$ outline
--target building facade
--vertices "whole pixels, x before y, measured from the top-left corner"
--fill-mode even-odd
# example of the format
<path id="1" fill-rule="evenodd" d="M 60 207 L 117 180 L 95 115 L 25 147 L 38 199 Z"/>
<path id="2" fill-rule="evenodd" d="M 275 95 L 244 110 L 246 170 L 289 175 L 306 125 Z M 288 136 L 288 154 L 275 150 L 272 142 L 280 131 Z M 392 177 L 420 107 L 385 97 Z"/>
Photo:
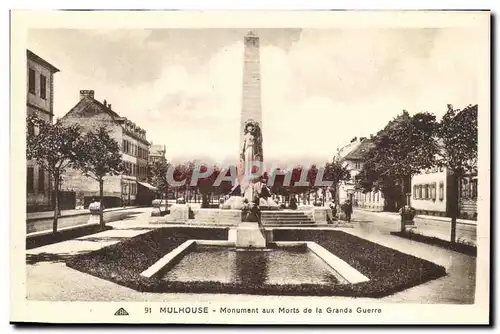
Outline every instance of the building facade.
<path id="1" fill-rule="evenodd" d="M 27 116 L 36 115 L 40 118 L 49 123 L 53 122 L 54 82 L 54 76 L 59 70 L 48 62 L 27 49 Z M 27 211 L 42 211 L 52 209 L 52 183 L 48 173 L 41 168 L 32 160 L 27 160 Z M 34 127 L 28 127 L 27 132 L 33 134 L 38 134 L 38 129 Z"/>
<path id="2" fill-rule="evenodd" d="M 370 192 L 363 192 L 356 189 L 356 178 L 363 166 L 366 153 L 373 147 L 373 143 L 369 138 L 363 137 L 358 138 L 356 137 L 351 140 L 351 142 L 340 149 L 338 153 L 338 157 L 350 172 L 351 178 L 349 181 L 342 182 L 339 187 L 339 201 L 341 203 L 350 198 L 353 202 L 353 205 L 365 209 L 373 211 L 384 211 L 385 202 L 384 197 L 381 191 L 375 189 Z"/>
<path id="3" fill-rule="evenodd" d="M 445 167 L 436 166 L 425 170 L 411 177 L 411 188 L 410 205 L 417 210 L 417 214 L 443 216 L 450 216 L 454 199 L 451 189 L 453 179 L 449 170 Z M 370 139 L 362 138 L 354 138 L 350 143 L 339 150 L 340 159 L 349 170 L 351 174 L 351 180 L 340 184 L 339 195 L 341 204 L 353 193 L 353 204 L 360 208 L 372 211 L 393 211 L 393 203 L 390 199 L 386 199 L 381 191 L 373 190 L 371 192 L 355 191 L 355 179 L 363 167 L 365 160 L 365 154 L 374 146 Z M 460 180 L 458 189 L 459 195 L 458 216 L 464 219 L 477 219 L 477 171 L 474 171 Z"/>
<path id="4" fill-rule="evenodd" d="M 412 189 L 411 206 L 415 208 L 419 214 L 442 216 L 450 216 L 452 208 L 451 204 L 454 200 L 451 189 L 453 178 L 449 170 L 444 167 L 434 167 L 425 170 L 418 174 L 413 176 L 411 182 Z M 461 179 L 458 187 L 459 197 L 458 216 L 465 219 L 476 219 L 477 215 L 477 172 L 474 172 Z"/>
<path id="5" fill-rule="evenodd" d="M 112 105 L 105 100 L 101 102 L 95 99 L 95 94 L 93 90 L 80 90 L 80 101 L 60 120 L 65 124 L 78 124 L 84 132 L 92 131 L 101 126 L 106 126 L 111 137 L 119 143 L 123 161 L 125 166 L 125 172 L 117 176 L 105 176 L 104 181 L 104 207 L 109 207 L 125 205 L 135 205 L 138 201 L 138 183 L 145 183 L 147 179 L 147 169 L 150 143 L 146 140 L 146 131 L 128 119 L 119 115 L 112 109 Z M 87 206 L 91 200 L 99 195 L 99 185 L 97 181 L 82 175 L 80 170 L 69 170 L 62 178 L 62 188 L 67 191 L 74 191 L 76 195 L 76 206 Z"/>

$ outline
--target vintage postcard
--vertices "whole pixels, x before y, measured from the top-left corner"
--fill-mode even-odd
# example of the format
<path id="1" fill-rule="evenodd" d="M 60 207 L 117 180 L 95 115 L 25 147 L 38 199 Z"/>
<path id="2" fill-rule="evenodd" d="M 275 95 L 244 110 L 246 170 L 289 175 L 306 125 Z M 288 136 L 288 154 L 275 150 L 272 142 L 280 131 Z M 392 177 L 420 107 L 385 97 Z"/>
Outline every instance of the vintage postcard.
<path id="1" fill-rule="evenodd" d="M 326 11 L 306 12 L 32 11 L 11 11 L 11 153 L 12 186 L 11 253 L 11 323 L 292 324 L 490 324 L 490 11 Z"/>

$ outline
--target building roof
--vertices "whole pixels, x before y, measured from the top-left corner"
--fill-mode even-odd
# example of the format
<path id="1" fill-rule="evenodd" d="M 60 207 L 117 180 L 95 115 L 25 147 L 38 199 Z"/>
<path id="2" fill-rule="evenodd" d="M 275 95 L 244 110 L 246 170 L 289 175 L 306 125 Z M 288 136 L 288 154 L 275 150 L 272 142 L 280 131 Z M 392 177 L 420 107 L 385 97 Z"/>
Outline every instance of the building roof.
<path id="1" fill-rule="evenodd" d="M 47 68 L 53 73 L 54 73 L 61 71 L 48 62 L 31 51 L 29 50 L 27 50 L 27 58 L 32 60 Z"/>
<path id="2" fill-rule="evenodd" d="M 67 113 L 61 118 L 62 120 L 75 111 L 84 109 L 90 107 L 101 112 L 107 113 L 116 122 L 121 125 L 121 126 L 126 133 L 136 139 L 150 146 L 150 144 L 145 137 L 145 130 L 141 129 L 140 130 L 144 131 L 144 137 L 129 130 L 126 125 L 128 123 L 133 123 L 124 117 L 122 117 L 110 108 L 110 105 L 105 105 L 99 101 L 91 97 L 87 96 L 80 99 L 76 105 Z"/>
<path id="3" fill-rule="evenodd" d="M 359 144 L 359 145 L 352 150 L 346 155 L 344 157 L 345 160 L 362 160 L 370 149 L 372 149 L 375 145 L 372 140 L 368 139 L 363 139 Z"/>

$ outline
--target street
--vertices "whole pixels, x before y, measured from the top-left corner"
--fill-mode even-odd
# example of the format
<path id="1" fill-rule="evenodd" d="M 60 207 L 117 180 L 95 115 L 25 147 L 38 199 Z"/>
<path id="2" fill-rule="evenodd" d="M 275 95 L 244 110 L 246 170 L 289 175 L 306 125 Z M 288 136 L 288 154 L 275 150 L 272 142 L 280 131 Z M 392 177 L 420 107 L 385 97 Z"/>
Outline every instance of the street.
<path id="1" fill-rule="evenodd" d="M 104 212 L 104 219 L 106 223 L 115 221 L 131 219 L 131 217 L 137 214 L 146 212 L 151 210 L 151 208 L 130 208 L 122 210 Z M 89 219 L 90 213 L 85 215 L 63 217 L 58 218 L 58 228 L 70 227 L 79 225 L 86 224 Z M 45 219 L 33 221 L 27 223 L 27 233 L 39 232 L 41 231 L 52 230 L 52 225 L 53 221 L 51 217 L 50 219 Z"/>

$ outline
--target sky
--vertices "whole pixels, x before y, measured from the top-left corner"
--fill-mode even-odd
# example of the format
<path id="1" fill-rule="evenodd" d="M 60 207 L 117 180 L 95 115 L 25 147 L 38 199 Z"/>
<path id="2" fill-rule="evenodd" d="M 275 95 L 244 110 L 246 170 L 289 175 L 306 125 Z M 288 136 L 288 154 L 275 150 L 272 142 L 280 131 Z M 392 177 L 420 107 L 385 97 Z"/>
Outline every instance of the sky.
<path id="1" fill-rule="evenodd" d="M 260 39 L 261 93 L 264 156 L 266 161 L 290 163 L 323 162 L 332 158 L 338 149 L 355 137 L 368 137 L 384 127 L 387 122 L 406 109 L 411 114 L 425 111 L 432 112 L 440 119 L 445 112 L 447 103 L 459 108 L 478 103 L 477 79 L 483 39 L 479 32 L 471 28 L 438 28 L 434 29 L 254 29 Z M 146 130 L 148 141 L 167 146 L 167 158 L 172 161 L 196 159 L 218 162 L 231 161 L 238 157 L 243 67 L 243 38 L 249 30 L 241 29 L 80 30 L 59 29 L 55 30 L 29 30 L 28 48 L 61 70 L 55 75 L 54 94 L 54 117 L 62 117 L 78 102 L 80 89 L 95 89 L 95 98 L 112 104 L 112 109 Z"/>

